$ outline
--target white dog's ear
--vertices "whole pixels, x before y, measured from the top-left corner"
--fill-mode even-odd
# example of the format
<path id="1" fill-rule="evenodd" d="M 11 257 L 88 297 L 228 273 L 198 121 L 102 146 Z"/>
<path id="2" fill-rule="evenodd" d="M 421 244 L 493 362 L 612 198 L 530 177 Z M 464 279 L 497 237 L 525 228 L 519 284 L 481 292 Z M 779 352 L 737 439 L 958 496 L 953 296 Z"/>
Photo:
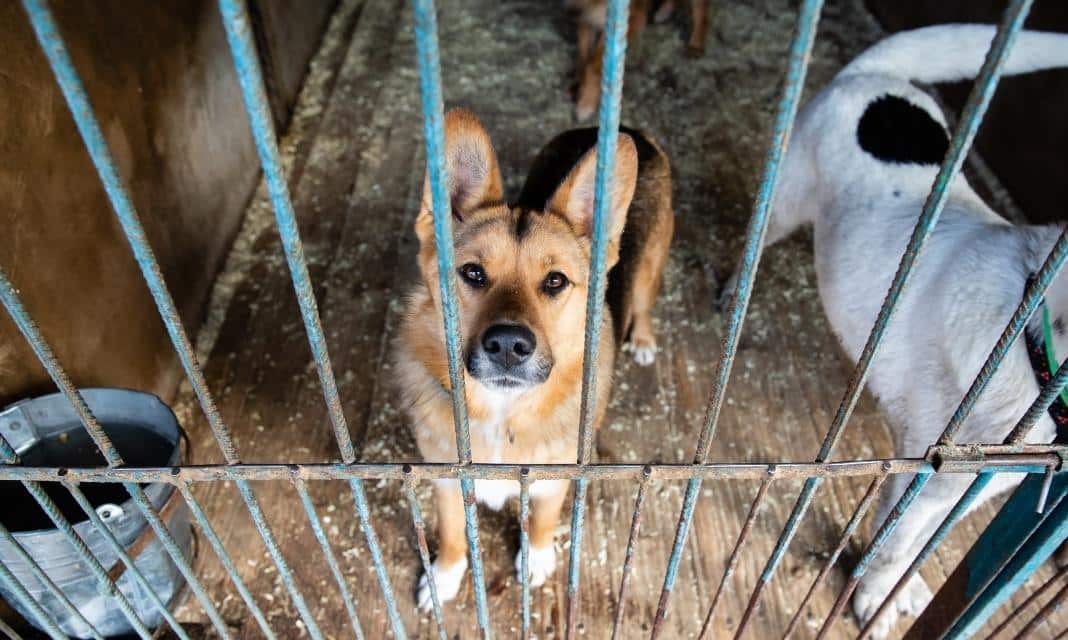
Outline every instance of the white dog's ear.
<path id="1" fill-rule="evenodd" d="M 445 161 L 448 178 L 448 192 L 452 214 L 456 221 L 462 221 L 467 214 L 481 206 L 502 202 L 504 198 L 502 180 L 497 159 L 490 138 L 483 125 L 473 113 L 465 109 L 452 109 L 445 114 Z M 425 178 L 421 209 L 416 221 L 416 231 L 423 246 L 433 245 L 433 223 L 430 179 L 428 170 Z"/>
<path id="2" fill-rule="evenodd" d="M 548 209 L 565 217 L 579 234 L 588 237 L 592 236 L 596 174 L 596 147 L 586 152 L 567 176 L 550 199 Z M 609 240 L 614 244 L 618 242 L 625 225 L 627 213 L 635 191 L 638 166 L 638 159 L 635 144 L 629 135 L 620 133 L 617 141 L 609 213 Z"/>

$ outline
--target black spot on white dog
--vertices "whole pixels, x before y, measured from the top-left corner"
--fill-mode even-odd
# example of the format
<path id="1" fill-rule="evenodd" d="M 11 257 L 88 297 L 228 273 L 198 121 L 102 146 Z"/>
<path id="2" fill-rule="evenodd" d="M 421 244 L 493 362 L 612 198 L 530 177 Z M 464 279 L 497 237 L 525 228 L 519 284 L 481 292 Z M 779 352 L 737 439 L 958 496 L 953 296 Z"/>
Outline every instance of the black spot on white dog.
<path id="1" fill-rule="evenodd" d="M 858 124 L 857 137 L 860 147 L 876 158 L 887 162 L 907 164 L 923 164 L 940 165 L 948 149 L 949 138 L 944 128 L 925 110 L 898 96 L 887 94 L 873 101 L 866 109 Z"/>

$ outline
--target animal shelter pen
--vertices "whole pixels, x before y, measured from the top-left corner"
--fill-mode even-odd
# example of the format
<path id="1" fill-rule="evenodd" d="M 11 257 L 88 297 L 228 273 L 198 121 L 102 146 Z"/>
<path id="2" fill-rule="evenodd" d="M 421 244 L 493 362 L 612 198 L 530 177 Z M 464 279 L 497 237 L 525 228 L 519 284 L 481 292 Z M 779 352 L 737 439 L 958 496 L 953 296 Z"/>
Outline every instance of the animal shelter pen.
<path id="1" fill-rule="evenodd" d="M 1068 532 L 1068 483 L 1060 473 L 1068 447 L 1023 444 L 1029 431 L 1068 382 L 1068 369 L 1063 363 L 1004 443 L 958 444 L 954 438 L 1068 256 L 1068 235 L 1060 236 L 940 438 L 926 458 L 832 462 L 832 454 L 850 418 L 898 300 L 946 201 L 949 184 L 961 167 L 997 85 L 1003 63 L 1031 6 L 1028 0 L 1013 0 L 1009 5 L 887 296 L 819 453 L 813 463 L 712 463 L 708 460 L 752 290 L 779 169 L 800 100 L 822 2 L 803 0 L 765 168 L 749 228 L 713 390 L 690 464 L 592 464 L 595 367 L 606 278 L 607 204 L 620 111 L 628 2 L 609 2 L 597 157 L 597 183 L 579 444 L 574 465 L 496 465 L 472 462 L 453 274 L 452 230 L 444 158 L 443 106 L 434 1 L 415 0 L 416 41 L 457 447 L 457 464 L 359 463 L 341 403 L 283 169 L 244 1 L 220 0 L 220 8 L 304 324 L 341 457 L 341 463 L 243 464 L 218 409 L 91 105 L 45 0 L 22 0 L 26 12 L 54 72 L 189 379 L 225 459 L 225 464 L 150 468 L 127 467 L 29 315 L 7 275 L 0 271 L 0 299 L 105 457 L 108 468 L 40 468 L 19 466 L 13 444 L 0 437 L 0 479 L 22 481 L 99 582 L 101 592 L 113 598 L 142 639 L 152 634 L 116 583 L 111 568 L 102 566 L 40 486 L 41 481 L 64 484 L 180 639 L 189 637 L 81 492 L 80 483 L 123 483 L 221 637 L 231 637 L 228 626 L 138 482 L 170 483 L 180 492 L 201 532 L 266 637 L 288 637 L 290 631 L 272 629 L 192 490 L 193 482 L 234 481 L 309 636 L 324 637 L 258 502 L 252 481 L 292 482 L 343 601 L 355 635 L 363 638 L 358 609 L 309 494 L 308 484 L 318 480 L 347 481 L 396 638 L 407 637 L 365 495 L 364 480 L 403 481 L 423 564 L 429 570 L 430 558 L 414 484 L 429 479 L 458 479 L 462 487 L 478 624 L 488 638 L 490 623 L 474 493 L 475 479 L 507 479 L 520 481 L 521 552 L 524 566 L 528 560 L 527 523 L 531 481 L 566 478 L 574 484 L 568 588 L 567 638 L 576 635 L 586 497 L 589 481 L 625 480 L 638 487 L 616 612 L 617 633 L 648 486 L 660 480 L 688 481 L 651 635 L 661 634 L 703 481 L 742 478 L 762 481 L 704 619 L 707 631 L 774 481 L 792 478 L 806 479 L 798 499 L 737 625 L 736 637 L 742 636 L 824 479 L 842 476 L 868 476 L 872 482 L 808 593 L 810 597 L 833 567 L 885 479 L 892 474 L 915 473 L 914 480 L 853 571 L 820 632 L 824 636 L 846 604 L 860 576 L 934 473 L 970 473 L 977 477 L 898 584 L 898 590 L 936 548 L 996 472 L 1031 473 L 990 528 L 1000 534 L 979 538 L 969 590 L 940 593 L 935 603 L 954 615 L 937 633 L 956 638 L 972 635 L 1052 551 Z M 68 636 L 2 562 L 0 579 L 54 639 Z M 40 582 L 76 621 L 93 628 L 28 553 L 24 559 Z M 531 633 L 529 573 L 522 570 L 522 633 Z M 432 590 L 439 637 L 447 638 L 441 605 Z M 785 632 L 788 636 L 799 622 L 807 597 Z M 12 535 L 0 525 L 0 538 L 19 549 Z"/>

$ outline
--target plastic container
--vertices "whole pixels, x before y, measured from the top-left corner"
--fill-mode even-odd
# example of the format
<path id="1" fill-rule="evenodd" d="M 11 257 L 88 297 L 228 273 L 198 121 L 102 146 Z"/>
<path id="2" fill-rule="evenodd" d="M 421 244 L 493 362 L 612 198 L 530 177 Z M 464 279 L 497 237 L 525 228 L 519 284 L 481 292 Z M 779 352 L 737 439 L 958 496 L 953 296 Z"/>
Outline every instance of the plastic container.
<path id="1" fill-rule="evenodd" d="M 105 637 L 129 633 L 133 629 L 113 598 L 101 595 L 98 583 L 62 533 L 56 529 L 19 482 L 0 482 L 1 521 L 89 622 Z M 15 403 L 0 412 L 0 434 L 14 447 L 25 466 L 74 467 L 104 466 L 104 460 L 63 394 L 56 394 Z M 118 389 L 87 389 L 80 392 L 128 466 L 172 466 L 179 463 L 180 428 L 172 411 L 154 395 Z M 103 520 L 127 550 L 149 526 L 120 483 L 85 483 L 80 486 Z M 90 638 L 89 629 L 65 610 L 58 600 L 37 580 L 8 544 L 0 539 L 0 559 L 70 637 Z M 153 535 L 134 560 L 163 602 L 171 603 L 185 581 L 158 539 Z M 120 560 L 63 486 L 57 483 L 41 483 L 105 569 L 110 571 Z M 143 484 L 152 505 L 164 512 L 167 526 L 186 558 L 190 560 L 192 534 L 188 509 L 170 484 Z M 148 628 L 161 624 L 162 615 L 129 571 L 124 571 L 116 583 Z M 39 624 L 34 615 L 0 585 L 0 594 L 32 624 Z"/>

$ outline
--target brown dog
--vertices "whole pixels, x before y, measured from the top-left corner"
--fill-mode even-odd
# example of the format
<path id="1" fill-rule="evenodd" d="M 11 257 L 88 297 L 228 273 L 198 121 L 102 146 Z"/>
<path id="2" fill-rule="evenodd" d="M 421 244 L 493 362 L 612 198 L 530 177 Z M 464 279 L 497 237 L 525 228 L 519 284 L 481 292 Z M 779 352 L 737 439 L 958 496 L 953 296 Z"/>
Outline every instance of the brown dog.
<path id="1" fill-rule="evenodd" d="M 485 463 L 573 463 L 576 458 L 596 165 L 596 129 L 572 130 L 557 137 L 538 154 L 517 205 L 506 205 L 497 160 L 488 134 L 475 116 L 466 110 L 452 110 L 445 116 L 446 158 L 453 215 L 458 299 L 473 461 Z M 610 208 L 608 303 L 612 312 L 603 318 L 598 369 L 596 429 L 608 403 L 617 340 L 626 335 L 639 363 L 652 363 L 656 345 L 650 316 L 673 232 L 670 167 L 666 155 L 646 134 L 624 128 L 619 135 Z M 457 461 L 428 180 L 415 228 L 420 242 L 419 262 L 423 281 L 410 295 L 395 351 L 402 393 L 422 457 L 429 462 Z M 457 481 L 435 482 L 440 544 L 433 574 L 442 601 L 456 596 L 467 567 L 463 505 Z M 531 579 L 538 586 L 554 571 L 556 556 L 552 538 L 568 488 L 568 481 L 534 481 L 531 486 Z M 518 481 L 479 481 L 475 483 L 477 500 L 496 510 L 518 493 Z M 431 606 L 427 576 L 423 576 L 418 596 L 421 607 Z"/>
<path id="2" fill-rule="evenodd" d="M 580 121 L 589 118 L 597 109 L 600 97 L 600 85 L 604 47 L 604 34 L 607 6 L 606 0 L 565 0 L 566 7 L 576 12 L 577 38 L 578 55 L 576 64 L 575 91 L 575 116 Z M 686 54 L 690 57 L 698 57 L 704 53 L 707 22 L 708 0 L 690 0 L 692 26 Z M 652 0 L 630 0 L 627 40 L 632 45 L 638 41 L 646 25 Z M 662 0 L 654 15 L 654 22 L 663 22 L 669 19 L 675 8 L 676 0 Z"/>

